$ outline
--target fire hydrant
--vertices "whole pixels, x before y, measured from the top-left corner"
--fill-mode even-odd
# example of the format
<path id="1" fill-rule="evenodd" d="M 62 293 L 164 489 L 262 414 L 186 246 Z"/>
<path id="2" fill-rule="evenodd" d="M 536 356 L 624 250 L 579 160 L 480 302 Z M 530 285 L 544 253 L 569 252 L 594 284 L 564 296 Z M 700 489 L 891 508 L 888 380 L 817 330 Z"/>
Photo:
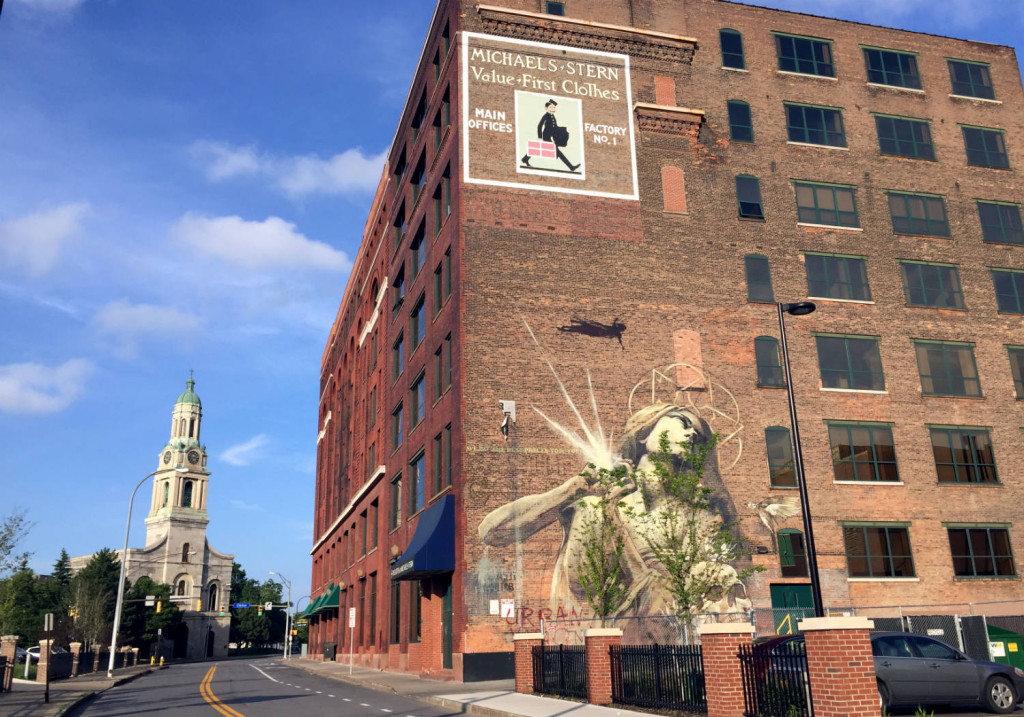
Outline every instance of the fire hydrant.
<path id="1" fill-rule="evenodd" d="M 160 658 L 159 665 L 162 666 L 164 665 L 164 658 L 162 655 Z"/>
<path id="2" fill-rule="evenodd" d="M 155 655 L 151 656 L 149 665 L 154 665 L 155 663 Z"/>

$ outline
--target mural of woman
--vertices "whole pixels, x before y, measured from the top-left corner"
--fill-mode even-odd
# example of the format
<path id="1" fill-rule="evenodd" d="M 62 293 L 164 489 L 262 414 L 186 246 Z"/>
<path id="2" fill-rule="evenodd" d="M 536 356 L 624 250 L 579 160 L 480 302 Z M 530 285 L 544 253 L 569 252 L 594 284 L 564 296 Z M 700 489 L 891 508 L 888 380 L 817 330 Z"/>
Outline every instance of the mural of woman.
<path id="1" fill-rule="evenodd" d="M 491 511 L 478 526 L 479 537 L 488 546 L 502 546 L 525 540 L 540 530 L 556 522 L 562 527 L 563 539 L 555 561 L 549 598 L 553 612 L 558 605 L 586 606 L 586 600 L 581 588 L 572 576 L 586 513 L 598 500 L 589 477 L 577 475 L 544 493 L 525 496 Z M 663 568 L 653 556 L 645 536 L 656 513 L 664 506 L 666 497 L 656 482 L 649 480 L 642 486 L 629 484 L 617 489 L 614 497 L 621 503 L 615 510 L 615 518 L 623 529 L 626 545 L 625 559 L 629 591 L 612 615 L 646 615 L 674 613 L 672 598 L 662 583 Z M 628 419 L 624 431 L 611 451 L 603 451 L 608 465 L 597 466 L 610 469 L 624 464 L 652 476 L 651 454 L 658 450 L 662 434 L 667 434 L 678 469 L 684 468 L 684 447 L 708 443 L 712 433 L 708 423 L 693 410 L 670 403 L 657 401 L 637 411 Z M 719 590 L 701 609 L 705 612 L 729 612 L 749 609 L 750 603 L 733 567 L 722 563 Z M 707 521 L 734 520 L 736 510 L 719 476 L 717 451 L 712 453 L 705 466 L 703 483 L 713 489 L 712 510 L 704 516 Z"/>

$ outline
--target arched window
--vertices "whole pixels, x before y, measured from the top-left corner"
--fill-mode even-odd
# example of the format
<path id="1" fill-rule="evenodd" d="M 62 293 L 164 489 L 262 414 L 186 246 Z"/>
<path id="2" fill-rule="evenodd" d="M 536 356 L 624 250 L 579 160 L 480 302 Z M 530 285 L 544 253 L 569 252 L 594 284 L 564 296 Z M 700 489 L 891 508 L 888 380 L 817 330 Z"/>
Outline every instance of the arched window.
<path id="1" fill-rule="evenodd" d="M 779 530 L 777 536 L 781 573 L 782 577 L 808 577 L 808 567 L 806 551 L 802 531 L 791 529 Z"/>
<path id="2" fill-rule="evenodd" d="M 765 435 L 771 487 L 797 487 L 795 473 L 790 430 L 784 427 L 774 426 L 765 429 Z"/>
<path id="3" fill-rule="evenodd" d="M 179 426 L 179 437 L 183 437 L 185 435 L 186 423 L 185 418 L 181 418 Z"/>
<path id="4" fill-rule="evenodd" d="M 742 36 L 738 31 L 730 29 L 721 29 L 719 34 L 722 56 L 722 63 L 723 67 L 735 69 L 745 69 L 744 51 L 743 46 Z"/>
<path id="5" fill-rule="evenodd" d="M 163 488 L 164 488 L 163 493 L 163 507 L 167 507 L 169 500 L 169 481 L 164 483 Z"/>
<path id="6" fill-rule="evenodd" d="M 774 303 L 774 296 L 772 286 L 769 261 L 764 255 L 749 254 L 745 256 L 745 267 L 748 298 L 748 302 L 767 303 Z"/>
<path id="7" fill-rule="evenodd" d="M 755 338 L 755 355 L 757 370 L 757 385 L 763 387 L 785 387 L 785 379 L 780 359 L 779 344 L 775 337 L 762 336 Z"/>
<path id="8" fill-rule="evenodd" d="M 177 585 L 177 596 L 185 596 L 185 589 L 186 585 L 185 580 L 180 580 Z"/>
<path id="9" fill-rule="evenodd" d="M 182 507 L 191 507 L 192 505 L 193 481 L 186 481 L 184 485 L 182 503 Z"/>
<path id="10" fill-rule="evenodd" d="M 181 562 L 186 563 L 190 562 L 190 543 L 184 543 L 182 549 L 182 553 Z"/>
<path id="11" fill-rule="evenodd" d="M 195 420 L 193 417 L 189 422 L 189 437 L 195 437 L 194 434 L 195 424 Z"/>
<path id="12" fill-rule="evenodd" d="M 209 598 L 208 605 L 210 610 L 217 610 L 217 604 L 218 590 L 216 584 L 211 584 L 209 587 Z"/>
<path id="13" fill-rule="evenodd" d="M 734 141 L 745 142 L 749 143 L 754 141 L 751 110 L 747 102 L 739 100 L 729 100 L 727 103 L 727 111 L 730 129 L 730 138 Z"/>

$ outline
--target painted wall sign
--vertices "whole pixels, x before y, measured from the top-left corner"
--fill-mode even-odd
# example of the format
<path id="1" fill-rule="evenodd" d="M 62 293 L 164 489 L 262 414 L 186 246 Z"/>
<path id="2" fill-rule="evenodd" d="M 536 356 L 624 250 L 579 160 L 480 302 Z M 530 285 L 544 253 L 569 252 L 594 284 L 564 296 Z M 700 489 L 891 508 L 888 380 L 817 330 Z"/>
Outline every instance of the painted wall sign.
<path id="1" fill-rule="evenodd" d="M 628 56 L 472 33 L 463 33 L 462 62 L 463 122 L 465 182 L 604 197 L 637 200 L 636 159 Z"/>

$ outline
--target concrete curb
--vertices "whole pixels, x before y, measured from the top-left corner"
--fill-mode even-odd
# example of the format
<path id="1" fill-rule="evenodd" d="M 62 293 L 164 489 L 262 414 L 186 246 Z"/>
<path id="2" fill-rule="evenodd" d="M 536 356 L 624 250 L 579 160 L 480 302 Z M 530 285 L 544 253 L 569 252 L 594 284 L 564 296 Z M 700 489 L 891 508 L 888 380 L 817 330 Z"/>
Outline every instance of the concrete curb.
<path id="1" fill-rule="evenodd" d="M 73 699 L 65 705 L 59 707 L 55 713 L 55 717 L 60 717 L 75 708 L 91 700 L 96 696 L 113 688 L 127 683 L 158 670 L 166 669 L 166 666 L 155 666 L 150 669 L 125 677 L 116 680 L 110 685 L 101 690 L 80 693 L 79 696 Z"/>
<path id="2" fill-rule="evenodd" d="M 394 694 L 402 694 L 406 696 L 411 696 L 404 693 L 400 693 L 391 686 L 384 683 L 363 680 L 356 677 L 345 674 L 334 673 L 315 669 L 306 665 L 294 665 L 289 663 L 288 666 L 299 668 L 309 673 L 353 685 L 358 686 L 365 686 L 374 690 Z"/>
<path id="3" fill-rule="evenodd" d="M 437 706 L 458 711 L 462 713 L 474 715 L 478 717 L 523 717 L 521 714 L 504 711 L 493 708 L 480 706 L 475 704 L 469 704 L 439 696 L 424 696 L 416 698 L 424 702 Z"/>

